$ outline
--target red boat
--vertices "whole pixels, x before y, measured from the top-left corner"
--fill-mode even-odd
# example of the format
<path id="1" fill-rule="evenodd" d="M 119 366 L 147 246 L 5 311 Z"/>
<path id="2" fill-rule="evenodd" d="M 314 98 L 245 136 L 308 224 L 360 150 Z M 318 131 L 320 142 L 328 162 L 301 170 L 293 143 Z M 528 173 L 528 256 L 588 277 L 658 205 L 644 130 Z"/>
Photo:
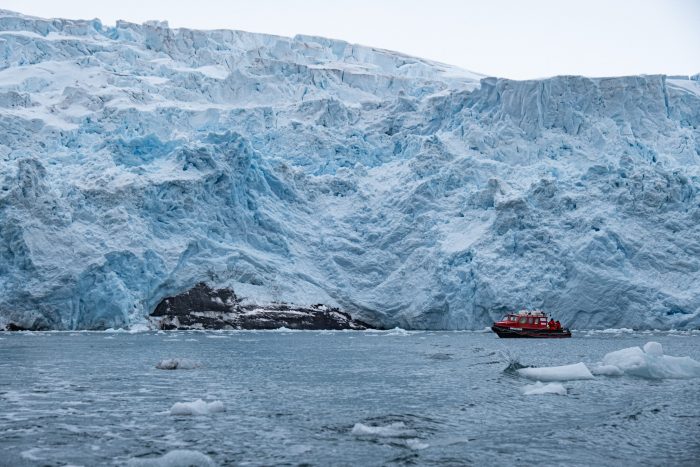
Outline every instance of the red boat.
<path id="1" fill-rule="evenodd" d="M 491 328 L 500 338 L 567 338 L 571 337 L 571 333 L 569 329 L 563 328 L 558 321 L 548 318 L 546 314 L 540 311 L 522 311 L 509 314 L 501 320 L 493 324 Z"/>

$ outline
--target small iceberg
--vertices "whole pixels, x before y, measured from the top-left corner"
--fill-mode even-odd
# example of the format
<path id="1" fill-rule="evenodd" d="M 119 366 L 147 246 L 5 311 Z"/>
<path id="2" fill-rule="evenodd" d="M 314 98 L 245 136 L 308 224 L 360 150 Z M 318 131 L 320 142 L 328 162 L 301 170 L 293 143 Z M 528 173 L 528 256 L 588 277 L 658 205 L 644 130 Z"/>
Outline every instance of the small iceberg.
<path id="1" fill-rule="evenodd" d="M 601 364 L 595 365 L 590 367 L 591 373 L 595 375 L 608 376 L 621 376 L 625 373 L 621 369 L 614 365 L 608 365 Z"/>
<path id="2" fill-rule="evenodd" d="M 200 452 L 192 450 L 175 450 L 169 452 L 161 457 L 153 458 L 130 459 L 126 465 L 130 467 L 213 467 L 217 465 L 210 457 Z"/>
<path id="3" fill-rule="evenodd" d="M 555 382 L 546 384 L 538 381 L 534 384 L 525 386 L 521 389 L 522 395 L 541 395 L 550 394 L 563 395 L 567 395 L 567 389 L 560 383 Z"/>
<path id="4" fill-rule="evenodd" d="M 158 362 L 155 367 L 162 370 L 168 370 L 185 369 L 185 370 L 197 368 L 201 366 L 198 362 L 192 360 L 186 359 L 164 359 Z"/>
<path id="5" fill-rule="evenodd" d="M 179 402 L 174 404 L 170 409 L 170 415 L 185 415 L 189 416 L 204 415 L 209 415 L 211 414 L 225 411 L 224 404 L 219 400 L 208 403 L 200 399 L 196 400 L 191 402 Z"/>
<path id="6" fill-rule="evenodd" d="M 530 368 L 532 367 L 516 369 L 518 374 L 527 378 L 538 381 L 546 381 L 544 382 L 557 381 L 582 380 L 594 379 L 593 375 L 584 363 L 578 363 L 576 364 L 550 367 Z"/>
<path id="7" fill-rule="evenodd" d="M 407 439 L 406 441 L 406 445 L 409 449 L 416 450 L 420 450 L 428 448 L 430 445 L 427 443 L 422 442 L 421 440 L 416 438 L 411 438 L 413 439 Z"/>
<path id="8" fill-rule="evenodd" d="M 147 332 L 152 330 L 148 323 L 144 322 L 139 322 L 141 323 L 136 323 L 130 326 L 127 332 L 133 334 L 138 333 Z"/>
<path id="9" fill-rule="evenodd" d="M 351 433 L 356 436 L 389 437 L 404 437 L 415 436 L 414 430 L 408 429 L 402 421 L 383 426 L 374 426 L 357 423 L 353 426 Z"/>
<path id="10" fill-rule="evenodd" d="M 618 375 L 628 375 L 650 379 L 680 379 L 700 377 L 700 362 L 688 357 L 679 357 L 664 355 L 662 345 L 656 342 L 649 342 L 642 347 L 632 347 L 623 349 L 606 354 L 603 358 L 602 364 L 593 369 L 599 374 Z"/>
<path id="11" fill-rule="evenodd" d="M 395 327 L 395 328 L 389 330 L 383 335 L 388 336 L 409 336 L 413 333 L 399 327 Z"/>

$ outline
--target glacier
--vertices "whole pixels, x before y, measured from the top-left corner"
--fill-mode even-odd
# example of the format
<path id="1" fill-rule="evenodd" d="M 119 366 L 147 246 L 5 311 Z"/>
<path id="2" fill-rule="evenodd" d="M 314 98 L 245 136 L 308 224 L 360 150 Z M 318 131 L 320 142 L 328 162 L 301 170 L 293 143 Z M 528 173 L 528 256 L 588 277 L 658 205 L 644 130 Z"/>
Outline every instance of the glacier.
<path id="1" fill-rule="evenodd" d="M 200 282 L 232 289 L 249 300 L 335 305 L 372 325 L 413 329 L 482 329 L 505 311 L 524 307 L 545 309 L 572 328 L 690 329 L 700 327 L 700 76 L 557 77 L 525 81 L 495 78 L 403 54 L 313 36 L 282 37 L 236 31 L 172 29 L 164 22 L 102 24 L 99 20 L 40 19 L 0 9 L 0 325 L 11 322 L 32 329 L 107 329 L 141 324 L 163 298 L 181 293 Z"/>

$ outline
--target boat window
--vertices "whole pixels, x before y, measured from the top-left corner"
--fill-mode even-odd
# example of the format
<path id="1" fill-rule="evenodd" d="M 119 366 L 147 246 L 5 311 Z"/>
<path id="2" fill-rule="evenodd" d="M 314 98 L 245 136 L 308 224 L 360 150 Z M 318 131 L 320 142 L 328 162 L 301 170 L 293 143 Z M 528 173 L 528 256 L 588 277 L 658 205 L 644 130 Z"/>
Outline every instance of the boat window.
<path id="1" fill-rule="evenodd" d="M 524 316 L 519 319 L 519 323 L 526 323 L 527 319 L 528 318 Z"/>

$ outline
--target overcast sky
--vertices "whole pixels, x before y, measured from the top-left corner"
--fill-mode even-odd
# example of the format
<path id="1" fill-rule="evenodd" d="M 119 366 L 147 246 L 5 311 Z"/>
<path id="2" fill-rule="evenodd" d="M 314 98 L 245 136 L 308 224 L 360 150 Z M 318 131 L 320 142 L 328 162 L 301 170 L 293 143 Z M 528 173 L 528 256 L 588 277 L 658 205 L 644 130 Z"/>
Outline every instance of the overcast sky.
<path id="1" fill-rule="evenodd" d="M 113 25 L 118 18 L 138 23 L 152 19 L 168 20 L 171 26 L 204 29 L 225 28 L 292 36 L 299 33 L 324 36 L 398 51 L 452 64 L 480 73 L 517 79 L 535 78 L 561 74 L 581 74 L 591 76 L 609 76 L 646 73 L 691 74 L 700 72 L 700 0 L 528 0 L 462 0 L 253 0 L 249 1 L 179 0 L 3 0 L 0 7 L 36 16 L 91 19 L 97 17 L 107 25 Z"/>

